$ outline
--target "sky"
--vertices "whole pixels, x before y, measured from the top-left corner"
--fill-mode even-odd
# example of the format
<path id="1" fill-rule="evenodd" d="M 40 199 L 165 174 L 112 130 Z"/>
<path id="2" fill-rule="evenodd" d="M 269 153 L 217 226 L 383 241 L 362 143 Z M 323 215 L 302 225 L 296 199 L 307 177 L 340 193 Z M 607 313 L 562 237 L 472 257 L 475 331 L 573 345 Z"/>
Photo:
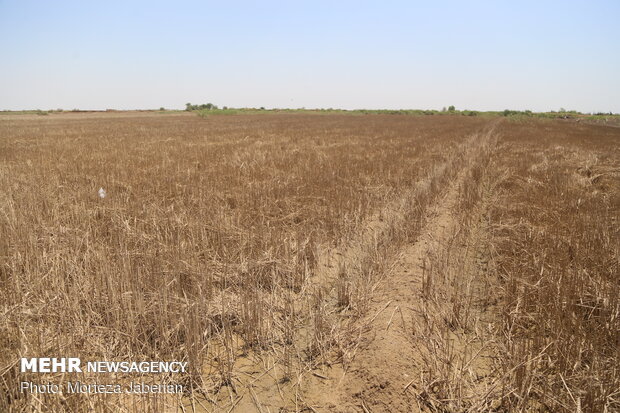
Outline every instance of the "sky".
<path id="1" fill-rule="evenodd" d="M 453 104 L 458 109 L 483 110 L 578 110 L 584 112 L 620 112 L 620 1 L 602 1 L 370 1 L 165 1 L 60 1 L 0 0 L 0 110 L 41 109 L 115 109 L 184 108 L 186 102 L 236 107 L 297 108 L 439 109 Z"/>

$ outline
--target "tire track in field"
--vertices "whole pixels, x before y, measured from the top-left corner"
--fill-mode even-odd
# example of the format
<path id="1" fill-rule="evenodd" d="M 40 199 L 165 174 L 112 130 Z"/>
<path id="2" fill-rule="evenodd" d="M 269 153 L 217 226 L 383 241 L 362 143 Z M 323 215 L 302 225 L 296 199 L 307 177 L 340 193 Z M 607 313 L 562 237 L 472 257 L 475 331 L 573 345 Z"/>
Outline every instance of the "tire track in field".
<path id="1" fill-rule="evenodd" d="M 319 377 L 313 376 L 305 386 L 305 401 L 313 411 L 352 412 L 409 412 L 422 410 L 416 393 L 406 389 L 421 383 L 422 367 L 424 363 L 422 353 L 412 342 L 417 318 L 422 311 L 421 296 L 425 269 L 432 254 L 448 244 L 459 223 L 453 209 L 457 204 L 461 185 L 484 145 L 492 138 L 494 128 L 490 128 L 468 143 L 473 146 L 465 156 L 467 165 L 461 169 L 443 196 L 430 205 L 426 212 L 427 219 L 415 242 L 404 246 L 399 252 L 394 264 L 372 296 L 366 333 L 362 335 L 353 360 L 346 369 L 331 368 Z"/>

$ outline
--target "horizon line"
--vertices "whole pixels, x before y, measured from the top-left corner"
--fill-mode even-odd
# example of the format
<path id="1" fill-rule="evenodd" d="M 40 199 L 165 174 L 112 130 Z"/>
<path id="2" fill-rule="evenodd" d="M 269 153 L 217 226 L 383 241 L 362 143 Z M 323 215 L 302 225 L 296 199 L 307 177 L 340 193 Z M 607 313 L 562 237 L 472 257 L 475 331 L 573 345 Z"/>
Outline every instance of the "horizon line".
<path id="1" fill-rule="evenodd" d="M 39 112 L 54 113 L 75 112 L 135 112 L 146 111 L 150 112 L 169 111 L 187 112 L 210 111 L 254 110 L 255 111 L 329 111 L 352 112 L 368 111 L 371 112 L 423 112 L 454 113 L 466 112 L 489 113 L 515 112 L 520 113 L 542 114 L 549 113 L 568 113 L 586 115 L 620 115 L 620 113 L 609 111 L 588 111 L 584 112 L 578 110 L 561 108 L 554 110 L 538 111 L 526 109 L 510 109 L 510 108 L 486 110 L 449 108 L 450 106 L 441 109 L 401 108 L 397 109 L 381 108 L 362 108 L 350 109 L 331 107 L 324 108 L 320 107 L 316 108 L 300 107 L 233 107 L 225 106 L 219 107 L 215 106 L 211 109 L 206 108 L 189 110 L 181 108 L 167 108 L 162 106 L 158 108 L 143 108 L 121 109 L 112 108 L 98 109 L 87 109 L 77 108 L 67 109 L 63 108 L 49 109 L 0 109 L 1 113 Z"/>

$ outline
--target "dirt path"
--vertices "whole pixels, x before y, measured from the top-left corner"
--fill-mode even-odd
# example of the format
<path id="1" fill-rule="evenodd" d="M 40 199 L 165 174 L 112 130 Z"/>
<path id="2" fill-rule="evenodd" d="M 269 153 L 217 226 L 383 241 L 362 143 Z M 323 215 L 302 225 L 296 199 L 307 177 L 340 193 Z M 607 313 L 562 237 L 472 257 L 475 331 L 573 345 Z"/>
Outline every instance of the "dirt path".
<path id="1" fill-rule="evenodd" d="M 407 384 L 419 380 L 422 361 L 420 353 L 412 344 L 413 328 L 412 319 L 420 310 L 420 295 L 422 291 L 424 267 L 430 253 L 441 244 L 447 242 L 447 238 L 454 230 L 456 222 L 451 210 L 458 197 L 458 185 L 455 181 L 451 186 L 447 194 L 430 209 L 427 222 L 416 242 L 406 246 L 400 251 L 398 259 L 373 296 L 370 313 L 375 317 L 361 340 L 355 357 L 344 376 L 338 377 L 332 373 L 330 382 L 335 381 L 331 391 L 324 393 L 325 386 L 320 384 L 320 378 L 313 379 L 314 383 L 308 383 L 309 392 L 308 399 L 318 400 L 314 408 L 329 411 L 407 411 L 417 408 L 417 402 L 411 392 L 404 391 Z"/>
<path id="2" fill-rule="evenodd" d="M 459 217 L 456 213 L 463 182 L 468 178 L 472 163 L 460 171 L 443 197 L 430 206 L 426 213 L 425 223 L 415 242 L 404 245 L 398 253 L 393 265 L 372 296 L 367 327 L 359 342 L 354 359 L 346 369 L 332 368 L 325 371 L 320 376 L 314 376 L 306 384 L 306 402 L 314 411 L 359 412 L 408 412 L 423 411 L 424 401 L 420 402 L 418 395 L 423 393 L 422 385 L 425 366 L 424 355 L 429 347 L 421 348 L 419 327 L 429 320 L 422 320 L 429 309 L 424 307 L 424 281 L 428 274 L 432 259 L 439 253 L 448 249 L 459 249 L 463 274 L 472 274 L 486 267 L 487 260 L 479 249 L 486 232 L 479 224 L 485 209 L 483 205 L 474 205 L 467 237 L 459 243 L 454 242 L 460 231 Z M 486 349 L 472 338 L 454 337 L 457 352 L 468 353 L 467 344 L 477 351 L 477 355 L 468 357 L 466 369 L 477 370 L 481 376 L 489 372 L 489 366 L 485 359 Z M 483 311 L 487 304 L 480 282 L 472 282 L 473 311 Z M 475 164 L 478 154 L 474 153 L 470 161 Z"/>

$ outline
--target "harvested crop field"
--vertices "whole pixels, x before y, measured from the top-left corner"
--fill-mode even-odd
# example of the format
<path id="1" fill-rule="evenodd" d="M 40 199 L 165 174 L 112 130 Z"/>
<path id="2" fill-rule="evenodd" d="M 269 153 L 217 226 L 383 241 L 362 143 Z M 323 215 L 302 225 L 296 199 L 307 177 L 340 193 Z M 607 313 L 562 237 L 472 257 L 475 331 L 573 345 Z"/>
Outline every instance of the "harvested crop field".
<path id="1" fill-rule="evenodd" d="M 163 114 L 122 112 L 1 116 L 0 125 L 0 411 L 313 412 L 620 412 L 620 127 L 563 120 L 446 115 L 261 114 L 200 117 L 190 113 Z M 21 357 L 78 357 L 83 360 L 176 360 L 188 363 L 183 374 L 21 373 Z M 169 394 L 21 393 L 20 382 L 59 383 L 78 380 L 84 383 L 128 383 L 138 381 L 182 386 L 182 391 Z"/>

